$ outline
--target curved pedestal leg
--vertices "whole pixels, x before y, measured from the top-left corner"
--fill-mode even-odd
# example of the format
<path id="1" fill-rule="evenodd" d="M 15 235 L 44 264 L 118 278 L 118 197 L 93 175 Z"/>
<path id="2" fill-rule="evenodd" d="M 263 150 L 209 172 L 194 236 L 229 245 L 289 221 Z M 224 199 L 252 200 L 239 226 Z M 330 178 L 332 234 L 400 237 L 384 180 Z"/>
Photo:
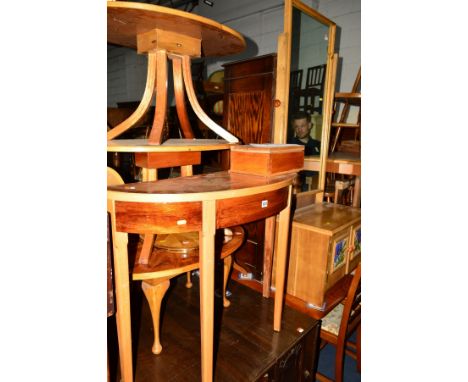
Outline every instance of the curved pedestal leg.
<path id="1" fill-rule="evenodd" d="M 148 110 L 150 106 L 153 97 L 156 80 L 156 70 L 157 60 L 155 52 L 148 52 L 148 64 L 146 84 L 142 100 L 136 110 L 132 114 L 132 115 L 109 131 L 108 130 L 107 137 L 107 141 L 115 138 L 135 125 L 144 115 Z"/>
<path id="2" fill-rule="evenodd" d="M 162 135 L 164 123 L 166 118 L 167 96 L 167 80 L 168 76 L 167 69 L 167 55 L 166 50 L 157 50 L 156 53 L 157 68 L 156 81 L 156 99 L 155 114 L 153 123 L 150 134 L 148 139 L 148 143 L 158 145 L 162 144 Z"/>
<path id="3" fill-rule="evenodd" d="M 161 303 L 164 296 L 166 292 L 169 287 L 170 283 L 169 279 L 153 279 L 153 280 L 142 281 L 142 288 L 145 295 L 148 301 L 150 308 L 152 316 L 154 332 L 154 341 L 152 351 L 155 354 L 161 354 L 162 348 L 160 341 L 160 313 Z"/>
<path id="4" fill-rule="evenodd" d="M 227 298 L 226 295 L 226 291 L 227 283 L 229 278 L 229 274 L 231 269 L 232 261 L 232 255 L 228 256 L 224 259 L 224 264 L 223 285 L 223 306 L 226 308 L 230 306 L 230 302 Z"/>

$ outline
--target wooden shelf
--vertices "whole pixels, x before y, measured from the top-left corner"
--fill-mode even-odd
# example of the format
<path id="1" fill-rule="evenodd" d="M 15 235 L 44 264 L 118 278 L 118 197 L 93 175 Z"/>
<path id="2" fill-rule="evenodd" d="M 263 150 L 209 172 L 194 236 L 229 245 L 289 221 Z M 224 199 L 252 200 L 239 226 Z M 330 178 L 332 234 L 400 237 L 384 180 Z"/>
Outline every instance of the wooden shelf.
<path id="1" fill-rule="evenodd" d="M 184 253 L 154 247 L 149 259 L 148 264 L 140 264 L 136 261 L 133 270 L 133 280 L 138 280 L 153 279 L 165 277 L 170 277 L 199 268 L 199 252 L 198 247 L 192 250 Z M 232 254 L 241 244 L 244 238 L 244 230 L 239 226 L 232 228 L 233 234 L 232 239 L 224 244 L 221 251 L 220 258 L 222 259 Z M 136 253 L 141 253 L 142 242 L 139 241 Z"/>
<path id="2" fill-rule="evenodd" d="M 335 102 L 345 102 L 350 104 L 351 105 L 356 106 L 360 106 L 361 104 L 361 93 L 352 93 L 338 92 L 340 93 L 335 93 L 335 94 L 334 98 Z"/>

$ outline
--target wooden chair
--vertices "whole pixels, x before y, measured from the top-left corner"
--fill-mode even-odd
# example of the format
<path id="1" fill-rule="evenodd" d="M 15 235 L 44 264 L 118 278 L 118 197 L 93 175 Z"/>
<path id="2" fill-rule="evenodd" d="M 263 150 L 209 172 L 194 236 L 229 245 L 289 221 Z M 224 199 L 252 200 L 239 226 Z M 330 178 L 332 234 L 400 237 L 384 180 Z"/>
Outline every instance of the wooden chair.
<path id="1" fill-rule="evenodd" d="M 301 92 L 301 94 L 304 98 L 304 103 L 300 107 L 301 110 L 309 113 L 310 115 L 317 111 L 320 115 L 322 111 L 323 94 L 326 66 L 324 63 L 323 65 L 314 66 L 307 69 L 305 88 Z M 315 102 L 317 98 L 318 102 Z"/>
<path id="2" fill-rule="evenodd" d="M 300 93 L 302 84 L 303 70 L 301 69 L 299 70 L 295 70 L 291 71 L 290 76 L 290 102 L 291 108 L 290 113 L 294 114 L 299 111 L 300 103 L 300 98 L 301 100 Z"/>
<path id="3" fill-rule="evenodd" d="M 361 366 L 360 363 L 361 307 L 361 266 L 360 262 L 355 270 L 355 273 L 346 297 L 344 303 L 339 304 L 326 316 L 322 319 L 321 340 L 321 350 L 327 344 L 332 344 L 336 347 L 335 366 L 335 382 L 343 382 L 344 359 L 345 353 L 357 360 L 357 368 L 360 373 Z M 316 373 L 316 379 L 321 382 L 332 382 L 333 380 L 318 372 Z M 357 329 L 357 338 L 356 343 L 352 343 L 348 339 Z M 354 350 L 353 352 L 349 348 Z"/>
<path id="4" fill-rule="evenodd" d="M 139 242 L 136 249 L 137 254 L 132 271 L 132 280 L 142 280 L 142 288 L 150 308 L 153 322 L 154 340 L 152 351 L 155 355 L 161 353 L 162 347 L 160 341 L 160 313 L 162 300 L 169 287 L 171 279 L 184 273 L 188 274 L 192 271 L 199 268 L 198 249 L 198 243 L 194 244 L 190 237 L 190 233 L 178 234 L 160 235 L 150 252 L 148 258 L 143 258 L 142 253 L 143 242 Z M 243 243 L 245 234 L 243 228 L 238 225 L 224 230 L 224 237 L 220 245 L 220 259 L 224 262 L 223 289 L 222 294 L 224 307 L 229 307 L 230 303 L 226 296 L 226 288 L 232 264 L 232 255 Z M 107 185 L 124 184 L 123 180 L 116 171 L 108 167 L 107 172 Z M 189 279 L 185 286 L 189 289 L 192 285 Z"/>

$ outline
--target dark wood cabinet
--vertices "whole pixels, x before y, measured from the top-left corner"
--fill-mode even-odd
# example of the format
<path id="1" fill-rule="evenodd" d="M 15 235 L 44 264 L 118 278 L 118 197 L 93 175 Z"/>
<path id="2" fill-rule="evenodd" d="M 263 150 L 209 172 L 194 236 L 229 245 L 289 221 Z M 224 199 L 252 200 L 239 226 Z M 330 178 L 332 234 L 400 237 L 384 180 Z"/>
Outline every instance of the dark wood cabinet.
<path id="1" fill-rule="evenodd" d="M 223 126 L 241 140 L 242 144 L 257 143 L 271 143 L 273 138 L 273 103 L 275 92 L 276 64 L 276 53 L 240 61 L 224 64 L 224 104 Z M 261 281 L 263 277 L 264 220 L 251 223 L 244 226 L 246 233 L 246 242 L 238 251 L 236 255 L 236 262 L 248 272 L 252 274 L 254 278 Z M 222 160 L 224 168 L 229 168 L 229 158 L 225 156 Z"/>
<path id="2" fill-rule="evenodd" d="M 223 65 L 225 71 L 224 80 L 224 109 L 223 126 L 229 131 L 240 139 L 244 144 L 253 143 L 267 143 L 272 141 L 273 102 L 275 86 L 276 60 L 276 54 L 270 54 Z"/>
<path id="3" fill-rule="evenodd" d="M 320 329 L 320 325 L 319 324 L 297 341 L 297 343 L 290 348 L 282 355 L 276 361 L 256 382 L 291 382 L 289 381 L 302 382 L 315 381 L 315 374 L 317 366 L 317 357 Z"/>

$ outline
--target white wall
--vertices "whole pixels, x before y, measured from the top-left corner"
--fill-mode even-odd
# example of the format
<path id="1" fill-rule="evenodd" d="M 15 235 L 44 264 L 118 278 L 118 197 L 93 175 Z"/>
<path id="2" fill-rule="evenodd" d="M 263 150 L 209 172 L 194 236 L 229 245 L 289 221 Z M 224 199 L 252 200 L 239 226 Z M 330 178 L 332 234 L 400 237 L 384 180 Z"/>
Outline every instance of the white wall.
<path id="1" fill-rule="evenodd" d="M 337 82 L 337 91 L 350 92 L 361 62 L 361 0 L 319 0 L 318 11 L 337 24 L 337 29 L 336 48 L 340 58 L 338 69 Z"/>
<path id="2" fill-rule="evenodd" d="M 277 51 L 277 37 L 283 30 L 283 0 L 238 0 L 234 1 L 224 0 L 214 0 L 214 6 L 210 7 L 201 2 L 193 12 L 225 24 L 243 34 L 247 42 L 247 49 L 242 54 L 212 59 L 208 61 L 207 75 L 220 68 L 223 63 L 270 53 Z M 314 8 L 337 24 L 337 45 L 342 64 L 339 68 L 337 90 L 344 91 L 350 91 L 360 64 L 361 44 L 360 40 L 361 20 L 361 0 L 309 0 L 303 2 Z M 146 57 L 128 49 L 116 47 L 108 47 L 108 106 L 115 106 L 117 102 L 141 100 L 146 79 Z"/>

